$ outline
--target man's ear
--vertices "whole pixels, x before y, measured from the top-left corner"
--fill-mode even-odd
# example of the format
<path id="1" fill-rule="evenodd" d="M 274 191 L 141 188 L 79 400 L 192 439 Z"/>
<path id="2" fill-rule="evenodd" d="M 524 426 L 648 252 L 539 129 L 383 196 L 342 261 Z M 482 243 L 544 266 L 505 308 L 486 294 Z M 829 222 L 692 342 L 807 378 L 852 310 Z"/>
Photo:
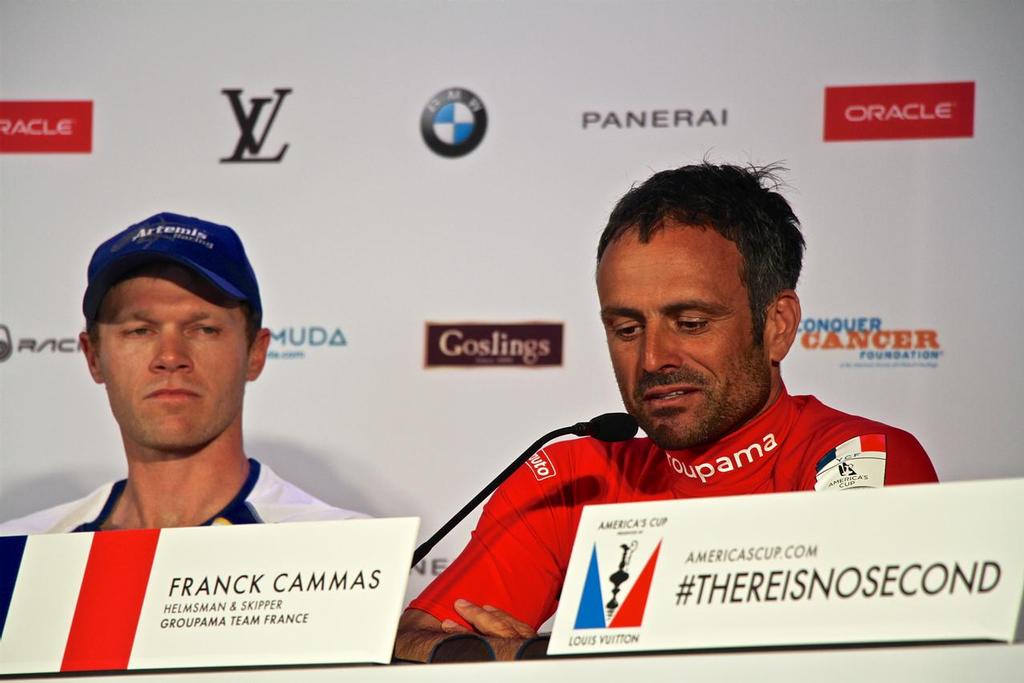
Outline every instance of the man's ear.
<path id="1" fill-rule="evenodd" d="M 105 380 L 102 373 L 98 359 L 98 346 L 93 343 L 86 331 L 79 334 L 79 342 L 85 356 L 90 374 L 96 384 L 103 384 Z"/>
<path id="2" fill-rule="evenodd" d="M 786 356 L 795 340 L 801 319 L 801 308 L 799 299 L 795 291 L 791 289 L 781 290 L 767 310 L 763 337 L 764 347 L 773 365 L 778 365 Z"/>
<path id="3" fill-rule="evenodd" d="M 262 372 L 265 365 L 270 341 L 271 341 L 269 328 L 261 328 L 257 334 L 255 339 L 249 349 L 248 361 L 247 380 L 252 381 L 256 380 Z"/>

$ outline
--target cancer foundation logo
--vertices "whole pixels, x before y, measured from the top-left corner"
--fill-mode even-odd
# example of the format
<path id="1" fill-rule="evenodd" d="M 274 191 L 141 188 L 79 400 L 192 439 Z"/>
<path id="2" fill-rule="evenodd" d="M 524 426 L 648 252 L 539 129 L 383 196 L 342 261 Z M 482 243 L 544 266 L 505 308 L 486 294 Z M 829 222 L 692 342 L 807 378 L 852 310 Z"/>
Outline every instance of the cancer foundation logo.
<path id="1" fill-rule="evenodd" d="M 641 627 L 661 544 L 660 540 L 646 556 L 636 555 L 641 542 L 638 538 L 629 540 L 623 539 L 614 544 L 602 544 L 600 558 L 596 542 L 593 547 L 580 602 L 574 625 L 574 629 L 595 629 Z"/>
<path id="2" fill-rule="evenodd" d="M 940 343 L 938 330 L 930 328 L 913 328 L 886 324 L 881 317 L 849 317 L 805 318 L 801 321 L 798 338 L 800 347 L 804 350 L 831 354 L 839 361 L 840 367 L 849 368 L 936 367 L 944 352 Z"/>

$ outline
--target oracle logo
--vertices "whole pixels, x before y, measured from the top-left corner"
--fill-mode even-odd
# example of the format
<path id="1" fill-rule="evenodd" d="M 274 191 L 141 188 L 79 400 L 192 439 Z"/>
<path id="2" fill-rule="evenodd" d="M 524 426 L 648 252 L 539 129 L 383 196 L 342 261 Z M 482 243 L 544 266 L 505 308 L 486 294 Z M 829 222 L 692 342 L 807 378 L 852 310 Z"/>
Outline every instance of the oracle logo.
<path id="1" fill-rule="evenodd" d="M 953 115 L 954 102 L 942 102 L 930 107 L 923 103 L 911 103 L 901 107 L 896 105 L 887 106 L 882 104 L 854 105 L 847 107 L 844 113 L 846 120 L 851 122 L 903 120 L 921 120 L 950 119 Z"/>
<path id="2" fill-rule="evenodd" d="M 65 118 L 54 121 L 43 119 L 13 119 L 0 118 L 0 136 L 22 135 L 35 136 L 51 136 L 58 135 L 69 136 L 74 134 L 74 119 Z"/>
<path id="3" fill-rule="evenodd" d="M 841 141 L 973 137 L 975 83 L 971 82 L 859 86 L 834 86 L 825 88 L 824 138 L 826 142 Z"/>
<path id="4" fill-rule="evenodd" d="M 90 153 L 92 149 L 92 127 L 93 105 L 92 101 L 0 101 L 0 153 Z"/>

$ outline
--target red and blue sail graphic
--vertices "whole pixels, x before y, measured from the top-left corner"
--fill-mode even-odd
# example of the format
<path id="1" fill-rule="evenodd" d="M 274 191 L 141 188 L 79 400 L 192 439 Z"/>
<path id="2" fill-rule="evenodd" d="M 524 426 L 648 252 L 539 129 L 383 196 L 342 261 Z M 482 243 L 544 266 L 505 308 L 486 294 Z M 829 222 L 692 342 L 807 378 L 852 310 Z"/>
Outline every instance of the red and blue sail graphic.
<path id="1" fill-rule="evenodd" d="M 661 543 L 659 542 L 621 603 L 617 603 L 617 593 L 621 579 L 616 583 L 617 574 L 622 573 L 628 547 L 623 545 L 623 562 L 619 563 L 619 571 L 608 575 L 614 586 L 606 602 L 605 593 L 602 589 L 602 575 L 598 561 L 597 544 L 594 543 L 574 626 L 575 629 L 621 628 L 641 626 Z"/>

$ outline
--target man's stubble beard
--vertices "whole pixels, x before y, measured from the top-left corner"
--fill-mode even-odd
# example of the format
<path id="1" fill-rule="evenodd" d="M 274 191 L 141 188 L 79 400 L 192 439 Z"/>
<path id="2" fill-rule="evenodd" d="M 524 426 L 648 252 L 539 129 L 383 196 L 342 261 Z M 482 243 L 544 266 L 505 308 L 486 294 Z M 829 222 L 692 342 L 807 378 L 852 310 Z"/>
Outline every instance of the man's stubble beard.
<path id="1" fill-rule="evenodd" d="M 125 442 L 140 446 L 160 460 L 168 456 L 173 458 L 191 455 L 203 449 L 223 434 L 241 413 L 244 386 L 239 396 L 222 397 L 217 405 L 208 407 L 198 406 L 193 414 L 169 415 L 146 415 L 133 409 L 119 410 L 111 401 L 111 407 Z M 178 423 L 169 426 L 169 420 Z"/>
<path id="2" fill-rule="evenodd" d="M 753 417 L 764 408 L 771 394 L 771 369 L 762 355 L 761 347 L 753 346 L 739 363 L 736 372 L 720 386 L 715 386 L 712 380 L 699 371 L 686 367 L 667 373 L 645 373 L 640 377 L 633 395 L 628 397 L 619 382 L 625 406 L 656 445 L 665 450 L 681 450 L 709 444 L 732 432 Z M 677 408 L 666 408 L 649 413 L 644 408 L 643 394 L 652 387 L 682 384 L 698 386 L 704 397 L 703 402 L 693 411 Z M 678 419 L 689 412 L 691 417 L 678 425 Z M 742 386 L 736 386 L 736 380 L 740 381 Z"/>

